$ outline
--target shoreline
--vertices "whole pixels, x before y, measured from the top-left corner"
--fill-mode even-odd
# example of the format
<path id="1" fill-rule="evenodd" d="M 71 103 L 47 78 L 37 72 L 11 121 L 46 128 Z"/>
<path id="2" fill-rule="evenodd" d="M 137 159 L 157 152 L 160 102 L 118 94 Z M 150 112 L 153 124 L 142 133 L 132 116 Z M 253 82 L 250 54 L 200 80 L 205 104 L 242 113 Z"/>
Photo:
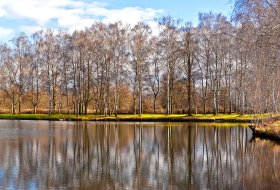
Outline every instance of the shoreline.
<path id="1" fill-rule="evenodd" d="M 252 131 L 253 132 L 253 136 L 258 137 L 265 139 L 273 140 L 274 141 L 279 141 L 280 143 L 280 121 L 276 121 L 266 124 L 262 124 L 250 125 L 249 127 Z"/>
<path id="2" fill-rule="evenodd" d="M 217 115 L 209 114 L 203 115 L 205 114 L 199 114 L 191 116 L 187 116 L 186 114 L 174 114 L 170 115 L 160 114 L 142 114 L 141 116 L 137 115 L 127 114 L 121 114 L 117 116 L 92 115 L 81 115 L 77 116 L 72 114 L 69 115 L 65 114 L 54 114 L 49 116 L 48 114 L 14 114 L 16 115 L 8 114 L 0 114 L 0 120 L 38 120 L 61 121 L 111 121 L 116 122 L 120 121 L 141 122 L 200 122 L 223 123 L 251 123 L 253 115 L 247 114 L 248 115 L 232 114 L 221 114 Z"/>
<path id="3" fill-rule="evenodd" d="M 48 121 L 97 121 L 116 122 L 200 122 L 219 123 L 251 123 L 251 120 L 238 120 L 230 119 L 231 120 L 224 119 L 219 119 L 215 120 L 211 119 L 199 119 L 183 118 L 179 119 L 175 118 L 168 118 L 164 119 L 164 118 L 157 119 L 153 119 L 133 118 L 94 118 L 90 119 L 74 118 L 38 118 L 40 119 L 32 118 L 0 118 L 0 120 L 21 120 Z"/>

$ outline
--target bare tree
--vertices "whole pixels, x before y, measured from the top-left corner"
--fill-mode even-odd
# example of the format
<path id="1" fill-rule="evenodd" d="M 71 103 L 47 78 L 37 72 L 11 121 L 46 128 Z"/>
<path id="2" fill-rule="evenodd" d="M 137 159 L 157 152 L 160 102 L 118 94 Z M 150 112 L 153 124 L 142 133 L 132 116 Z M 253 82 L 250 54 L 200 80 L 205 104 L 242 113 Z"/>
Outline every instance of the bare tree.
<path id="1" fill-rule="evenodd" d="M 132 28 L 130 36 L 130 45 L 129 43 L 130 48 L 131 70 L 133 74 L 134 78 L 133 80 L 134 108 L 134 112 L 136 115 L 136 97 L 138 97 L 138 113 L 140 116 L 143 112 L 143 107 L 142 109 L 143 103 L 143 80 L 145 75 L 147 71 L 147 64 L 145 64 L 149 61 L 147 59 L 149 56 L 149 37 L 151 33 L 151 30 L 149 26 L 143 23 L 139 23 L 133 28 Z"/>
<path id="2" fill-rule="evenodd" d="M 21 33 L 12 39 L 14 46 L 14 64 L 13 64 L 16 68 L 14 69 L 18 70 L 18 74 L 15 79 L 16 81 L 16 85 L 18 89 L 18 113 L 21 114 L 22 101 L 22 97 L 24 94 L 25 88 L 26 88 L 28 72 L 28 65 L 31 58 L 30 51 L 30 43 L 28 37 L 23 33 Z"/>
<path id="3" fill-rule="evenodd" d="M 181 48 L 183 63 L 183 67 L 184 73 L 187 77 L 187 83 L 188 107 L 188 115 L 191 116 L 192 114 L 192 95 L 194 80 L 193 76 L 193 72 L 195 64 L 195 58 L 196 44 L 193 33 L 195 32 L 193 27 L 192 27 L 190 23 L 188 23 L 183 27 L 181 29 L 181 35 L 182 35 L 181 39 L 182 43 Z"/>
<path id="4" fill-rule="evenodd" d="M 7 46 L 9 45 L 5 44 L 1 44 L 0 48 L 1 56 L 0 58 L 1 62 L 1 88 L 10 100 L 11 102 L 11 113 L 14 114 L 16 113 L 16 109 L 15 107 L 17 103 L 17 98 L 16 98 L 18 87 L 17 89 L 17 84 L 18 68 L 15 67 L 14 64 L 12 53 L 12 49 Z"/>
<path id="5" fill-rule="evenodd" d="M 166 17 L 162 17 L 159 21 L 159 25 L 161 26 L 160 34 L 161 54 L 161 58 L 165 68 L 167 77 L 166 78 L 166 95 L 166 113 L 167 115 L 172 114 L 172 104 L 173 100 L 172 96 L 174 92 L 174 84 L 176 76 L 175 75 L 177 66 L 179 62 L 179 58 L 180 58 L 178 49 L 179 47 L 179 36 L 178 25 L 180 24 L 181 20 L 175 20 L 171 17 L 170 16 Z"/>
<path id="6" fill-rule="evenodd" d="M 149 59 L 149 65 L 148 72 L 147 83 L 153 94 L 153 109 L 155 115 L 157 113 L 156 108 L 156 101 L 160 91 L 160 78 L 161 74 L 160 72 L 161 68 L 160 61 L 160 55 L 159 40 L 157 37 L 153 37 L 150 41 L 151 50 L 150 48 L 151 53 Z"/>

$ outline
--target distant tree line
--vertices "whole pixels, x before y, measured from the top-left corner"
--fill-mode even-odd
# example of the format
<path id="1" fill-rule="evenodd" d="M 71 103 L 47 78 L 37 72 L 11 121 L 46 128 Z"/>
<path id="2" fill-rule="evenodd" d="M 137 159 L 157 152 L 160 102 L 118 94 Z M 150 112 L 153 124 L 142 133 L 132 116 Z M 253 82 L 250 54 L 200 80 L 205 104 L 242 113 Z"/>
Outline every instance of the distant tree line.
<path id="1" fill-rule="evenodd" d="M 232 18 L 234 22 L 229 22 L 226 17 L 220 14 L 208 13 L 199 13 L 199 24 L 195 27 L 189 23 L 183 24 L 182 22 L 169 16 L 158 19 L 158 33 L 154 34 L 150 26 L 144 23 L 139 23 L 132 27 L 119 22 L 111 24 L 95 23 L 89 28 L 70 34 L 64 31 L 44 30 L 35 33 L 29 38 L 23 32 L 13 37 L 10 43 L 0 43 L 0 111 L 13 113 L 34 112 L 87 114 L 92 113 L 108 115 L 122 113 L 132 113 L 136 114 L 149 113 L 185 113 L 190 115 L 194 113 L 253 113 L 276 112 L 279 106 L 280 48 L 280 19 L 279 15 L 280 3 L 275 0 L 236 0 Z"/>

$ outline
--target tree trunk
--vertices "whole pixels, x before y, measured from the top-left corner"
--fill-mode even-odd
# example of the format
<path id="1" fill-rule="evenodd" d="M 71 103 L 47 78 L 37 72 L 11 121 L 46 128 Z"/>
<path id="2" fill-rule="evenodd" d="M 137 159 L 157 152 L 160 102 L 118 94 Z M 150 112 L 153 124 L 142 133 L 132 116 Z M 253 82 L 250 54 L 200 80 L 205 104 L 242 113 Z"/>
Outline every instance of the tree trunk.
<path id="1" fill-rule="evenodd" d="M 170 67 L 168 62 L 167 80 L 167 101 L 166 99 L 167 103 L 167 109 L 166 114 L 169 115 L 170 113 Z"/>
<path id="2" fill-rule="evenodd" d="M 21 108 L 22 98 L 20 94 L 19 96 L 19 103 L 18 110 L 18 114 L 21 114 Z M 21 92 L 20 93 L 21 95 Z"/>
<path id="3" fill-rule="evenodd" d="M 154 94 L 153 105 L 154 114 L 156 114 L 156 96 Z"/>
<path id="4" fill-rule="evenodd" d="M 218 102 L 217 91 L 215 88 L 213 91 L 213 97 L 214 109 L 213 114 L 216 115 L 218 114 Z"/>
<path id="5" fill-rule="evenodd" d="M 12 113 L 14 116 L 15 112 L 15 94 L 13 91 L 12 98 Z"/>
<path id="6" fill-rule="evenodd" d="M 50 68 L 50 63 L 48 63 L 48 114 L 51 115 L 52 113 L 52 100 L 51 87 L 51 83 Z"/>
<path id="7" fill-rule="evenodd" d="M 118 114 L 118 97 L 119 99 L 118 94 L 118 87 L 116 86 L 118 86 L 116 82 L 115 86 L 115 90 L 114 101 L 114 110 L 116 118 Z"/>
<path id="8" fill-rule="evenodd" d="M 203 98 L 203 113 L 206 114 L 206 98 Z"/>
<path id="9" fill-rule="evenodd" d="M 36 114 L 37 114 L 37 105 L 34 105 L 33 109 L 33 113 Z"/>
<path id="10" fill-rule="evenodd" d="M 139 116 L 141 116 L 142 112 L 142 90 L 141 79 L 139 82 L 139 106 L 138 104 L 139 108 Z"/>
<path id="11" fill-rule="evenodd" d="M 188 116 L 191 116 L 192 115 L 191 110 L 192 110 L 191 97 L 191 85 L 192 87 L 191 82 L 192 75 L 191 77 L 192 72 L 191 63 L 191 57 L 189 56 L 191 56 L 189 53 L 187 62 L 188 72 L 188 80 L 187 78 L 188 82 Z"/>

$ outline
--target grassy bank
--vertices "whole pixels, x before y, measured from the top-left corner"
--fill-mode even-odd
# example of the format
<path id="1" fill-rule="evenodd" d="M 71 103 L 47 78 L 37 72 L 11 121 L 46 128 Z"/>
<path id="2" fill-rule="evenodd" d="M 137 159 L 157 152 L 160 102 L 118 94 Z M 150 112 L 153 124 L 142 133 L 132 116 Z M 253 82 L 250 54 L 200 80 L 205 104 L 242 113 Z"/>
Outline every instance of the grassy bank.
<path id="1" fill-rule="evenodd" d="M 113 116 L 95 115 L 81 115 L 77 116 L 72 114 L 68 115 L 60 114 L 55 114 L 50 116 L 46 114 L 14 114 L 16 115 L 8 114 L 0 114 L 0 119 L 28 120 L 58 120 L 89 121 L 167 121 L 174 122 L 178 121 L 183 122 L 228 122 L 249 123 L 253 117 L 253 115 L 247 114 L 243 115 L 237 114 L 221 114 L 217 115 L 209 114 L 197 114 L 192 116 L 188 116 L 185 114 L 174 114 L 170 115 L 160 114 L 142 114 L 141 116 L 137 115 L 128 114 L 118 115 L 117 117 Z M 265 117 L 264 115 L 259 117 Z"/>
<path id="2" fill-rule="evenodd" d="M 254 135 L 258 137 L 266 138 L 274 140 L 280 141 L 280 122 L 279 120 L 277 121 L 267 123 L 257 124 L 249 127 L 252 129 Z"/>

